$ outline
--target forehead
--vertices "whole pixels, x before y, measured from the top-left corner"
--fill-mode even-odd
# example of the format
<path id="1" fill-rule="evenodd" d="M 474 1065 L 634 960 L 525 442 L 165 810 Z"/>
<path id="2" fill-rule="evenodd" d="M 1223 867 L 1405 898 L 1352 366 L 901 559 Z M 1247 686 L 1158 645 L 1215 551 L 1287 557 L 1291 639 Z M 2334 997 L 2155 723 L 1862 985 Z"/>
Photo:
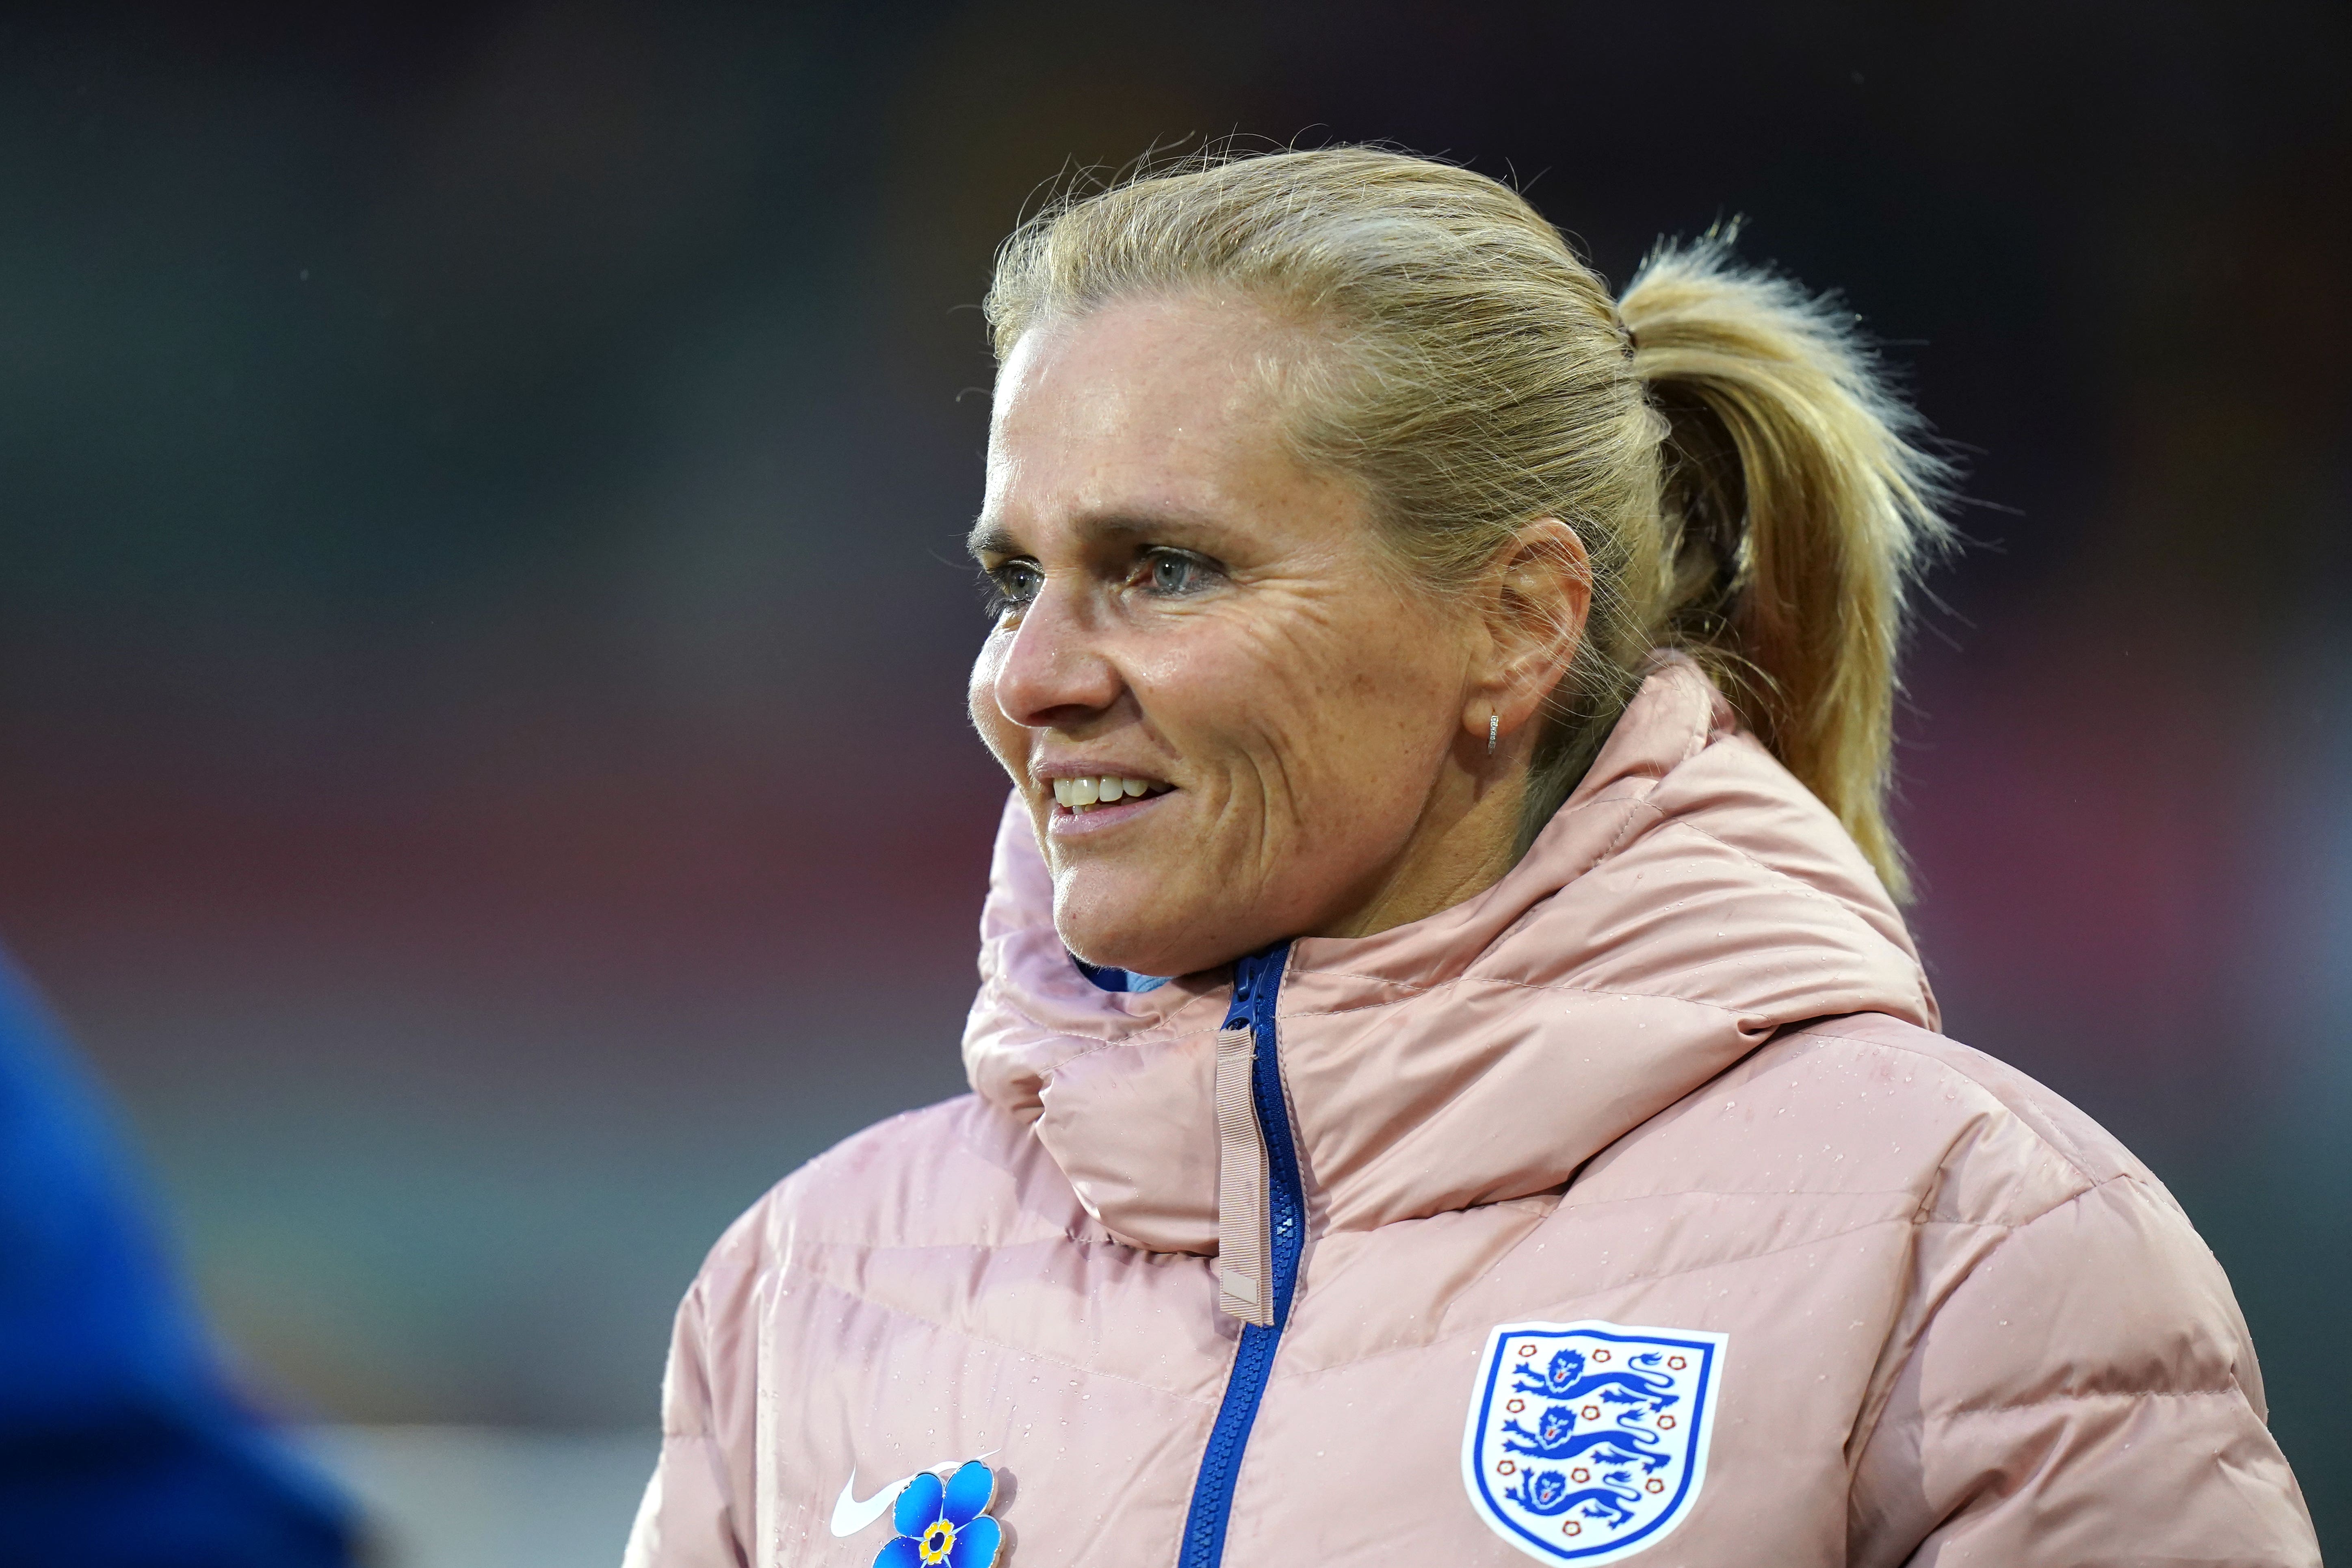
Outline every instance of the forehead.
<path id="1" fill-rule="evenodd" d="M 1076 318 L 1044 322 L 1020 338 L 1000 373 L 992 415 L 986 513 L 1047 514 L 1145 509 L 1213 510 L 1234 490 L 1292 482 L 1305 475 L 1281 439 L 1285 365 L 1296 347 L 1295 334 L 1253 306 L 1202 299 L 1126 300 Z"/>

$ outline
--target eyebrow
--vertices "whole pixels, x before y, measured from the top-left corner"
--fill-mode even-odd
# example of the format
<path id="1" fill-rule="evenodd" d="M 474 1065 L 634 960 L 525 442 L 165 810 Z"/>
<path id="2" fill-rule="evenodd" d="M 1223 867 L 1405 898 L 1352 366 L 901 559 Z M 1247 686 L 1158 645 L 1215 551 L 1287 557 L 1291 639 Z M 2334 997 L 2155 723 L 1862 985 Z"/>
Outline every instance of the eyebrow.
<path id="1" fill-rule="evenodd" d="M 1215 520 L 1201 514 L 1172 512 L 1150 514 L 1118 512 L 1086 517 L 1077 527 L 1089 542 L 1149 539 L 1218 527 Z M 1018 556 L 1025 552 L 1011 529 L 1003 524 L 984 518 L 977 521 L 967 537 L 966 547 L 975 558 L 986 555 Z"/>
<path id="2" fill-rule="evenodd" d="M 983 519 L 975 522 L 965 542 L 967 551 L 975 558 L 992 554 L 1010 556 L 1018 553 L 1017 545 L 1010 531 L 1001 524 Z"/>

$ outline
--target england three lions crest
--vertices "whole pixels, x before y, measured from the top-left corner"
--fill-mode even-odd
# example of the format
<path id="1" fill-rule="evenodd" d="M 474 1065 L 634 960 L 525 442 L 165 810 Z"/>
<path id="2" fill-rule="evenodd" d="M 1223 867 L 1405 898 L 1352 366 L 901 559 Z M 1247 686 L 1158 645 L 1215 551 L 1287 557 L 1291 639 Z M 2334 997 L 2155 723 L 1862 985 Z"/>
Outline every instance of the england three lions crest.
<path id="1" fill-rule="evenodd" d="M 1700 1493 L 1727 1336 L 1717 1333 L 1585 1322 L 1507 1324 L 1494 1331 L 1482 1363 L 1464 1441 L 1464 1479 L 1473 1505 L 1491 1528 L 1518 1549 L 1542 1560 L 1598 1564 L 1632 1555 L 1656 1543 L 1685 1519 Z"/>

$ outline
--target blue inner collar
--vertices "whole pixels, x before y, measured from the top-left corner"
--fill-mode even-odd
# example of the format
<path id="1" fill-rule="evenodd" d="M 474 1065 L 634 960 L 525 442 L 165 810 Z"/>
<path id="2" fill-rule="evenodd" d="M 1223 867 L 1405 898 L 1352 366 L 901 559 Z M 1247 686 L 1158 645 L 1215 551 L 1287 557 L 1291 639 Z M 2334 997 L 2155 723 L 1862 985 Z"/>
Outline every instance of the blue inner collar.
<path id="1" fill-rule="evenodd" d="M 1150 991 L 1167 984 L 1169 977 L 1139 974 L 1118 967 L 1092 965 L 1072 954 L 1072 962 L 1091 983 L 1103 991 L 1116 993 L 1139 993 Z"/>

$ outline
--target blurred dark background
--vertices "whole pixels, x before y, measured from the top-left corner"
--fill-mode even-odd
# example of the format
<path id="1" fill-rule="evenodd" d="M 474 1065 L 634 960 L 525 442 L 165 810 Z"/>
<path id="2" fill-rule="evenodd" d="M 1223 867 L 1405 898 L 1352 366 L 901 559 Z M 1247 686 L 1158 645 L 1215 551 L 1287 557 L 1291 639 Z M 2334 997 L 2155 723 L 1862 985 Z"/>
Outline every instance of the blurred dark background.
<path id="1" fill-rule="evenodd" d="M 1955 1034 L 2033 1071 L 2120 1132 L 2175 1189 L 2230 1268 L 2263 1352 L 2277 1430 L 2337 1552 L 2352 1546 L 2352 310 L 2351 9 L 2303 0 L 2231 5 L 1121 5 L 947 4 L 8 8 L 0 51 L 0 925 L 120 1091 L 222 1329 L 276 1397 L 320 1420 L 583 1428 L 649 1425 L 671 1306 L 718 1229 L 788 1167 L 876 1116 L 961 1089 L 957 1043 L 999 783 L 961 715 L 963 669 L 982 627 L 958 543 L 976 502 L 990 366 L 976 310 L 991 249 L 1043 181 L 1201 136 L 1392 140 L 1518 181 L 1622 285 L 1654 238 L 1746 214 L 1745 252 L 1844 293 L 1901 362 L 1936 428 L 1968 457 L 1971 551 L 1943 574 L 1914 658 L 1901 811 L 1923 878 L 1916 921 Z"/>

